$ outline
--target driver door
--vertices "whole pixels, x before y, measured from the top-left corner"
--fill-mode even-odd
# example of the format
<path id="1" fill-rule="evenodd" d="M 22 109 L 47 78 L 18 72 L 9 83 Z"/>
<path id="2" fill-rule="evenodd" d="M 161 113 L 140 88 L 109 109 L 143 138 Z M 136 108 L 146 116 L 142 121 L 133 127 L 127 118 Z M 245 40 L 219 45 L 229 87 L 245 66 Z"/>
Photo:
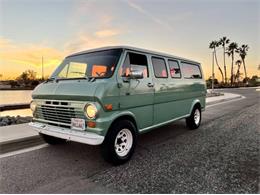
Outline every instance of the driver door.
<path id="1" fill-rule="evenodd" d="M 121 110 L 128 110 L 132 112 L 136 117 L 139 130 L 153 125 L 153 113 L 154 91 L 154 86 L 149 69 L 147 55 L 136 52 L 130 52 L 126 52 L 125 58 L 119 70 L 118 79 L 119 84 L 120 88 L 120 96 L 119 100 Z M 131 71 L 143 71 L 143 78 L 139 79 L 130 79 L 129 76 Z"/>

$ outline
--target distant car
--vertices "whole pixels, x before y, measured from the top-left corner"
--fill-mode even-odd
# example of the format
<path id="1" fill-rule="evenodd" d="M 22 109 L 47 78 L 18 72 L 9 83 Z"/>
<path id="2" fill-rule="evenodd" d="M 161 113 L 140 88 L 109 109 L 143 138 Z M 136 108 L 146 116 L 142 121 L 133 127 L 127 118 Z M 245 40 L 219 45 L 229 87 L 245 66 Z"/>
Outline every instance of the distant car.
<path id="1" fill-rule="evenodd" d="M 120 46 L 94 49 L 67 56 L 46 82 L 39 85 L 33 92 L 31 106 L 33 113 L 33 122 L 29 124 L 36 129 L 47 143 L 52 144 L 62 143 L 68 140 L 93 145 L 101 145 L 104 159 L 114 164 L 122 164 L 130 159 L 134 151 L 137 140 L 137 135 L 180 119 L 186 118 L 187 126 L 191 129 L 199 128 L 201 121 L 201 113 L 205 108 L 206 87 L 202 72 L 200 63 L 179 57 L 132 47 Z"/>

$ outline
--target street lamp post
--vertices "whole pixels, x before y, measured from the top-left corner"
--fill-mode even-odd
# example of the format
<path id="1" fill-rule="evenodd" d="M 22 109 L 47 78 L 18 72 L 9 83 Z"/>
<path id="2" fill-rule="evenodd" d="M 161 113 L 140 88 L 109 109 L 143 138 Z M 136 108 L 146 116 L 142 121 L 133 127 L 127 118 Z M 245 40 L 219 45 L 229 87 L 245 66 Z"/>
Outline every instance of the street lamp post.
<path id="1" fill-rule="evenodd" d="M 214 50 L 212 53 L 212 92 L 211 90 L 212 94 L 214 90 L 214 82 L 215 78 L 214 69 Z"/>
<path id="2" fill-rule="evenodd" d="M 42 57 L 42 80 L 44 80 L 44 72 L 43 59 L 43 55 Z"/>

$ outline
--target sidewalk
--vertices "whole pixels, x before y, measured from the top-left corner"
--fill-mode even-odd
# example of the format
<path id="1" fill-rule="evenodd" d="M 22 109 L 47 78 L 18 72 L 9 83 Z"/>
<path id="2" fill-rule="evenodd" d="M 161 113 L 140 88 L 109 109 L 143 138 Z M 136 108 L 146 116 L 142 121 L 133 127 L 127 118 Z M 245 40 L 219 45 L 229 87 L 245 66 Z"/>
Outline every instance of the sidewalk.
<path id="1" fill-rule="evenodd" d="M 220 96 L 210 97 L 206 98 L 206 105 L 209 106 L 207 105 L 212 105 L 218 103 L 232 100 L 236 99 L 243 98 L 243 96 L 238 94 L 227 93 L 223 93 L 225 94 Z"/>
<path id="2" fill-rule="evenodd" d="M 21 149 L 38 145 L 44 143 L 43 141 L 35 130 L 26 123 L 24 124 L 23 124 L 7 126 L 0 127 L 0 154 L 2 154 Z M 215 104 L 240 98 L 243 98 L 243 96 L 237 94 L 227 93 L 223 93 L 225 94 L 221 96 L 211 97 L 206 98 L 206 104 L 207 106 Z"/>
<path id="3" fill-rule="evenodd" d="M 9 152 L 30 147 L 44 143 L 42 139 L 39 137 L 38 133 L 29 126 L 28 123 L 24 123 L 26 124 L 13 125 L 0 127 L 0 154 L 6 153 Z"/>

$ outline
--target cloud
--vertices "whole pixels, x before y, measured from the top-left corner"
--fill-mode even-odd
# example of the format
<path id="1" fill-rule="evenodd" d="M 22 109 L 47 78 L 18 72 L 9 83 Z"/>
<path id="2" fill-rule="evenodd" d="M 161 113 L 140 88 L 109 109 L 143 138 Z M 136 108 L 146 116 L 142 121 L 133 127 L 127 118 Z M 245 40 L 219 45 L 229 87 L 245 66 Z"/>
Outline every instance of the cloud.
<path id="1" fill-rule="evenodd" d="M 76 38 L 70 40 L 60 47 L 64 49 L 58 49 L 46 46 L 44 43 L 37 44 L 19 43 L 15 42 L 12 40 L 0 37 L 0 66 L 1 74 L 3 74 L 5 79 L 12 79 L 17 77 L 22 72 L 27 69 L 31 69 L 37 71 L 39 75 L 41 72 L 41 60 L 43 55 L 44 59 L 45 75 L 49 75 L 58 64 L 62 61 L 64 57 L 70 54 L 80 51 L 99 47 L 113 45 L 119 44 L 118 43 L 117 39 L 113 36 L 118 33 L 113 31 L 107 30 L 103 30 L 96 33 L 86 33 L 82 32 L 73 36 Z"/>
<path id="2" fill-rule="evenodd" d="M 126 31 L 125 28 L 118 24 L 115 20 L 113 9 L 110 8 L 115 6 L 108 2 L 94 1 L 80 1 L 76 3 L 72 9 L 75 10 L 70 18 L 69 23 L 73 29 L 80 29 L 73 33 L 72 38 L 67 40 L 64 45 L 64 49 L 65 53 L 69 54 L 80 51 L 104 46 L 114 45 L 118 43 L 118 39 L 119 35 L 120 35 Z M 87 25 L 81 25 L 85 23 Z"/>
<path id="3" fill-rule="evenodd" d="M 41 59 L 43 55 L 44 57 L 44 63 L 47 67 L 48 66 L 56 64 L 61 61 L 64 55 L 64 53 L 63 52 L 56 49 L 41 45 L 31 44 L 15 44 L 12 40 L 3 38 L 0 38 L 0 52 L 1 64 L 3 64 L 7 62 L 12 63 L 14 63 L 18 65 L 27 65 L 40 66 L 41 64 Z"/>
<path id="4" fill-rule="evenodd" d="M 149 18 L 154 22 L 160 25 L 169 30 L 172 30 L 173 29 L 171 25 L 170 25 L 166 22 L 157 17 L 153 14 L 143 8 L 135 3 L 133 3 L 133 2 L 129 0 L 125 0 L 128 5 L 132 8 L 134 9 L 138 12 L 144 15 Z"/>
<path id="5" fill-rule="evenodd" d="M 106 30 L 102 30 L 95 32 L 95 35 L 99 38 L 109 37 L 114 36 L 120 34 L 120 31 L 115 29 L 104 29 Z"/>
<path id="6" fill-rule="evenodd" d="M 113 5 L 112 4 L 108 2 L 102 1 L 80 1 L 76 3 L 75 4 L 73 8 L 72 7 L 73 12 L 69 20 L 69 24 L 73 27 L 78 27 L 82 30 L 88 31 L 88 32 L 92 30 L 96 31 L 100 29 L 109 29 L 113 27 L 114 15 L 113 11 L 108 7 Z M 88 24 L 82 26 L 82 22 L 83 23 Z M 88 27 L 91 26 L 91 29 Z"/>
<path id="7" fill-rule="evenodd" d="M 11 40 L 4 38 L 0 37 L 0 50 L 3 49 L 10 48 L 14 48 L 14 45 L 13 45 Z"/>
<path id="8" fill-rule="evenodd" d="M 95 32 L 94 34 L 84 33 L 82 32 L 77 35 L 77 39 L 74 39 L 67 42 L 64 47 L 65 49 L 65 53 L 73 53 L 79 51 L 100 47 L 112 45 L 115 45 L 119 42 L 113 37 L 111 37 L 112 31 L 111 32 L 107 31 L 103 30 L 105 31 L 98 31 L 100 32 L 96 34 Z"/>

